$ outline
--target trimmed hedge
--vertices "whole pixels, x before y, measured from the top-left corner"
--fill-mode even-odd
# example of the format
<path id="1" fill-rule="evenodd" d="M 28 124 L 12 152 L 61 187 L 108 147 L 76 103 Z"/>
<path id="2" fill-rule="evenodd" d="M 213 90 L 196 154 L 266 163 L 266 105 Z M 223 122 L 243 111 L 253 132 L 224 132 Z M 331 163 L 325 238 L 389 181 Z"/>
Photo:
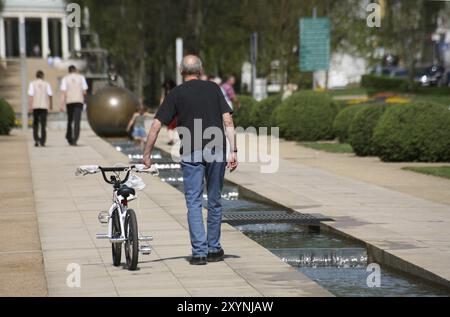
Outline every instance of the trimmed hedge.
<path id="1" fill-rule="evenodd" d="M 257 106 L 257 102 L 253 97 L 241 95 L 242 96 L 238 96 L 238 99 L 240 103 L 240 107 L 235 107 L 233 117 L 235 126 L 237 127 L 241 127 L 246 128 L 253 126 L 252 122 L 251 121 L 251 114 L 253 110 Z"/>
<path id="2" fill-rule="evenodd" d="M 377 153 L 383 161 L 394 162 L 410 161 L 429 162 L 450 162 L 450 111 L 448 107 L 440 105 L 427 103 L 417 103 L 413 104 L 393 106 L 389 107 L 381 118 L 375 129 L 373 139 L 375 145 L 377 149 Z"/>
<path id="3" fill-rule="evenodd" d="M 334 102 L 337 108 L 338 113 L 339 113 L 343 110 L 351 106 L 348 102 L 349 101 L 343 100 L 334 100 Z M 331 97 L 333 98 L 332 94 Z"/>
<path id="4" fill-rule="evenodd" d="M 10 131 L 15 125 L 15 115 L 14 111 L 10 105 L 5 100 L 1 99 L 0 100 L 0 135 L 9 135 Z"/>
<path id="5" fill-rule="evenodd" d="M 361 87 L 366 88 L 370 96 L 379 92 L 407 92 L 414 93 L 420 95 L 431 95 L 446 96 L 450 95 L 450 87 L 422 87 L 418 82 L 409 83 L 407 79 L 399 78 L 393 78 L 385 76 L 381 76 L 371 74 L 367 75 L 363 75 L 361 82 Z"/>
<path id="6" fill-rule="evenodd" d="M 349 132 L 350 138 L 350 143 L 355 153 L 359 156 L 373 156 L 377 154 L 377 149 L 373 141 L 373 136 L 375 128 L 386 109 L 386 105 L 373 104 L 362 108 L 359 112 L 357 112 L 350 126 Z"/>
<path id="7" fill-rule="evenodd" d="M 333 123 L 333 129 L 334 133 L 338 138 L 341 143 L 348 143 L 350 140 L 350 136 L 349 132 L 351 124 L 357 113 L 364 109 L 366 105 L 353 105 L 343 109 L 343 110 L 339 112 L 335 119 Z"/>
<path id="8" fill-rule="evenodd" d="M 332 139 L 334 138 L 333 127 L 333 123 L 338 110 L 331 97 L 327 94 L 310 91 L 301 91 L 294 94 L 283 102 L 274 112 L 275 123 L 280 129 L 280 134 L 287 139 L 302 141 L 314 141 Z"/>
<path id="9" fill-rule="evenodd" d="M 370 75 L 363 75 L 361 82 L 361 87 L 368 89 L 372 93 L 379 91 L 408 91 L 408 84 L 407 80 L 399 78 L 393 78 L 385 76 L 381 76 L 369 74 Z"/>
<path id="10" fill-rule="evenodd" d="M 281 105 L 282 100 L 280 95 L 274 95 L 265 99 L 257 104 L 257 106 L 253 107 L 250 114 L 250 120 L 253 126 L 258 127 L 267 127 L 269 128 L 275 126 L 275 122 L 272 118 L 272 115 L 277 107 Z"/>

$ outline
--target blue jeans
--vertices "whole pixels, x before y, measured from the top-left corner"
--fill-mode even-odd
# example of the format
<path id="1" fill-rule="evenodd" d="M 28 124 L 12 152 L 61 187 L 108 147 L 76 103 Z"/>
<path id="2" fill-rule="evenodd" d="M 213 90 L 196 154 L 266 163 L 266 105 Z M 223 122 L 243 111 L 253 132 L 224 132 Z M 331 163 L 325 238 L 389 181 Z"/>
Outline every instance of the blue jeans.
<path id="1" fill-rule="evenodd" d="M 188 212 L 188 220 L 192 250 L 192 255 L 196 257 L 206 257 L 209 252 L 218 252 L 222 248 L 220 242 L 221 234 L 222 208 L 221 195 L 224 181 L 224 177 L 226 166 L 226 162 L 217 161 L 207 162 L 201 157 L 201 153 L 195 152 L 190 159 L 183 158 L 181 163 L 183 174 L 185 195 Z M 206 233 L 202 215 L 203 194 L 205 185 L 205 179 L 208 198 L 208 204 L 207 231 Z"/>

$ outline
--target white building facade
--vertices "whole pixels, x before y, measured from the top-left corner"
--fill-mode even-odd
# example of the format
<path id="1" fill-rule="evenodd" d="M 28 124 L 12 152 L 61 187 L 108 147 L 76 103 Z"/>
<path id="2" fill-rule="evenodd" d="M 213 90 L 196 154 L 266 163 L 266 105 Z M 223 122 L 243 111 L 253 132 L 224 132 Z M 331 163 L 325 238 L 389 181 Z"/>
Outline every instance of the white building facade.
<path id="1" fill-rule="evenodd" d="M 41 58 L 55 57 L 59 57 L 63 59 L 68 59 L 72 51 L 79 51 L 81 47 L 79 28 L 68 28 L 66 16 L 67 18 L 66 4 L 64 0 L 5 0 L 3 10 L 0 14 L 0 59 L 11 59 L 19 57 L 19 23 L 25 23 L 26 45 L 26 53 L 27 57 Z"/>

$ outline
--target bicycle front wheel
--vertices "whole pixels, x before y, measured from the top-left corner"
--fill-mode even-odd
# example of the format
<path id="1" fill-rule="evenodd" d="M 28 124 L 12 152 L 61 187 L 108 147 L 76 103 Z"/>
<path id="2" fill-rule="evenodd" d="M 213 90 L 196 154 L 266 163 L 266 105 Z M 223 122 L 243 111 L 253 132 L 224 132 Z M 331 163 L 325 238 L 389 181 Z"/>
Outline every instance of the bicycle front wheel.
<path id="1" fill-rule="evenodd" d="M 139 252 L 139 247 L 138 230 L 137 219 L 134 210 L 130 209 L 127 213 L 125 221 L 125 231 L 126 235 L 125 236 L 126 240 L 125 245 L 125 254 L 128 268 L 131 272 L 137 269 Z"/>
<path id="2" fill-rule="evenodd" d="M 120 218 L 119 211 L 115 209 L 112 214 L 111 218 L 112 224 L 112 237 L 115 238 L 120 237 L 121 235 L 120 221 L 119 216 Z M 112 251 L 113 265 L 117 267 L 120 266 L 121 262 L 122 244 L 114 243 L 112 245 Z"/>

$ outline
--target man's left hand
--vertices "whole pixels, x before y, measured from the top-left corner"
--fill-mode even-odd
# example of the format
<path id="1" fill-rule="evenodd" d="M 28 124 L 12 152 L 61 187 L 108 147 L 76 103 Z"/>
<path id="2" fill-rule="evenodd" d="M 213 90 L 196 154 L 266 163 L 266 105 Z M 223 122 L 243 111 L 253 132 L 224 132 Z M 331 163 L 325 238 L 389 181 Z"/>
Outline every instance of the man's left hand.
<path id="1" fill-rule="evenodd" d="M 238 165 L 237 153 L 232 153 L 229 159 L 228 165 L 227 168 L 229 168 L 231 173 L 237 169 Z"/>

